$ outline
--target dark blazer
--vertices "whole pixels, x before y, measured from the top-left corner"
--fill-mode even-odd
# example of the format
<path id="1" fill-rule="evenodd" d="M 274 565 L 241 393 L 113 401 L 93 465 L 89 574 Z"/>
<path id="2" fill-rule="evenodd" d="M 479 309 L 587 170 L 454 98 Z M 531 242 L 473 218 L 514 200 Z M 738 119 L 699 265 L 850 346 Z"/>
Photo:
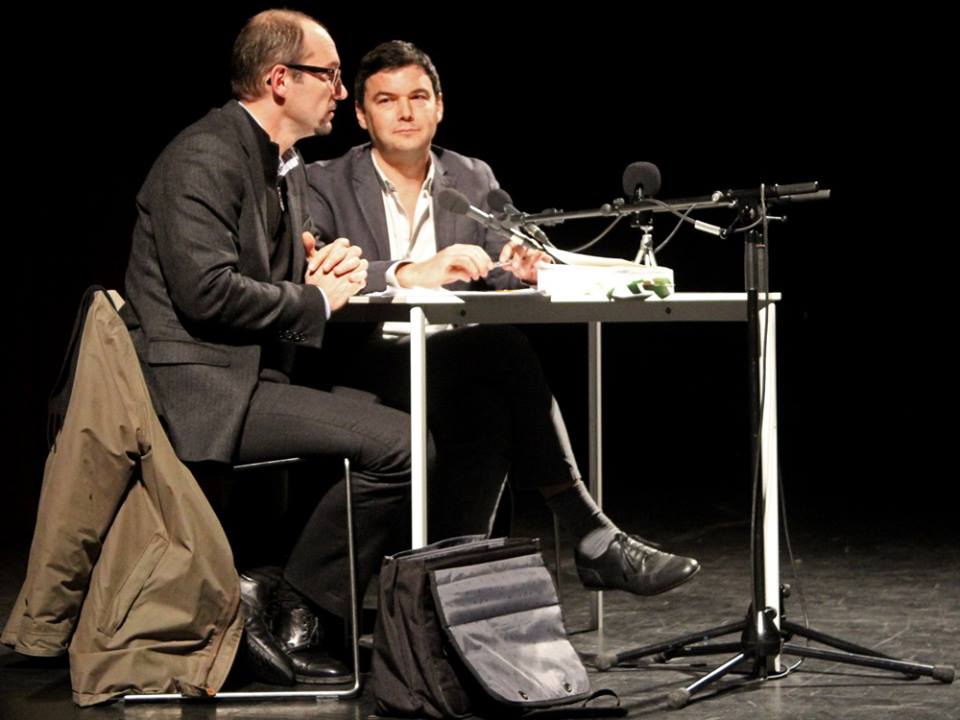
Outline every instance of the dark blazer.
<path id="1" fill-rule="evenodd" d="M 322 240 L 327 241 L 343 236 L 362 248 L 364 257 L 370 262 L 365 293 L 385 290 L 385 272 L 394 263 L 390 256 L 389 239 L 381 190 L 371 156 L 370 143 L 353 148 L 340 158 L 312 163 L 306 170 L 309 184 L 308 213 Z M 453 188 L 464 194 L 472 204 L 489 212 L 487 197 L 489 191 L 500 186 L 486 162 L 434 146 L 432 150 L 436 166 L 432 191 L 434 196 L 446 188 Z M 436 240 L 438 250 L 457 243 L 480 245 L 496 260 L 506 241 L 467 217 L 454 214 L 434 203 Z M 522 287 L 521 283 L 508 273 L 496 268 L 482 286 L 490 288 Z M 455 289 L 469 287 L 465 282 L 447 286 Z"/>
<path id="2" fill-rule="evenodd" d="M 302 164 L 287 175 L 289 213 L 293 239 L 292 282 L 271 282 L 266 198 L 277 189 L 267 186 L 265 168 L 278 164 L 278 157 L 266 157 L 248 113 L 233 100 L 181 132 L 157 159 L 137 197 L 138 214 L 125 284 L 127 304 L 123 310 L 157 404 L 167 423 L 175 449 L 182 460 L 228 462 L 233 458 L 250 398 L 258 381 L 262 344 L 278 341 L 320 347 L 327 311 L 320 290 L 295 281 L 304 275 L 305 259 L 300 237 L 306 218 L 304 210 L 305 175 Z"/>

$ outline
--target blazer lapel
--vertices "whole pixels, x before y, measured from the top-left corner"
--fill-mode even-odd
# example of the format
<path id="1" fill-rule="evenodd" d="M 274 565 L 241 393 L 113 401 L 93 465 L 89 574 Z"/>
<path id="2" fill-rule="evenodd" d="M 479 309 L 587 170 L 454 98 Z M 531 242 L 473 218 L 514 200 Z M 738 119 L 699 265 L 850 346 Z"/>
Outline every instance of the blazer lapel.
<path id="1" fill-rule="evenodd" d="M 383 204 L 381 187 L 374 167 L 369 146 L 364 146 L 354 157 L 352 179 L 355 196 L 358 202 L 362 216 L 367 225 L 370 235 L 374 239 L 376 256 L 364 249 L 365 257 L 369 260 L 391 260 L 389 237 Z"/>
<path id="2" fill-rule="evenodd" d="M 434 214 L 434 222 L 437 251 L 456 243 L 462 229 L 460 223 L 467 220 L 443 208 L 435 200 L 437 195 L 443 190 L 448 188 L 457 189 L 459 184 L 456 175 L 446 169 L 438 154 L 434 152 L 431 157 L 435 165 L 433 187 L 432 192 L 434 199 L 432 210 Z"/>
<path id="3" fill-rule="evenodd" d="M 291 225 L 292 257 L 292 277 L 295 282 L 302 281 L 306 268 L 306 256 L 301 236 L 304 230 L 304 220 L 306 216 L 304 209 L 304 201 L 303 192 L 307 185 L 303 160 L 297 152 L 298 165 L 289 171 L 287 181 L 288 219 Z"/>
<path id="4" fill-rule="evenodd" d="M 267 192 L 275 192 L 273 188 L 268 188 L 264 175 L 264 163 L 270 160 L 261 157 L 262 153 L 246 110 L 235 101 L 231 101 L 224 107 L 224 111 L 231 116 L 237 129 L 240 143 L 247 157 L 247 170 L 254 194 L 256 211 L 257 242 L 254 247 L 241 248 L 242 255 L 255 258 L 255 265 L 247 265 L 247 272 L 251 272 L 255 266 L 260 274 L 265 273 L 269 278 L 269 271 L 267 205 Z"/>

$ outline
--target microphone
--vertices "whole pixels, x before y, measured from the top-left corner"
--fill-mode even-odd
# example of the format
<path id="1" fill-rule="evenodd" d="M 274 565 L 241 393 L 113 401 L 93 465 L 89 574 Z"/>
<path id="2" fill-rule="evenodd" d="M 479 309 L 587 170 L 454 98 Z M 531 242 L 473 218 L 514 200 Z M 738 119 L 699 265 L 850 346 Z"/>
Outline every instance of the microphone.
<path id="1" fill-rule="evenodd" d="M 623 190 L 631 199 L 638 200 L 654 196 L 659 190 L 661 186 L 661 173 L 655 164 L 647 162 L 636 162 L 628 165 L 623 174 Z M 694 228 L 700 231 L 720 237 L 725 237 L 724 229 L 714 224 L 699 220 L 691 220 Z M 718 200 L 716 194 L 712 197 L 714 201 Z"/>
<path id="2" fill-rule="evenodd" d="M 630 201 L 639 201 L 653 196 L 659 191 L 661 184 L 661 177 L 659 169 L 653 163 L 645 162 L 635 162 L 628 165 L 623 172 L 622 181 L 624 192 Z M 653 226 L 650 212 L 646 211 L 635 215 L 630 226 L 642 230 L 642 236 L 640 246 L 634 262 L 647 266 L 656 266 L 655 250 L 653 246 Z"/>
<path id="3" fill-rule="evenodd" d="M 550 241 L 545 232 L 537 224 L 524 222 L 523 218 L 525 214 L 513 205 L 511 196 L 501 188 L 494 188 L 488 193 L 487 200 L 488 204 L 495 213 L 502 213 L 506 216 L 502 220 L 510 226 L 518 226 L 542 244 L 549 245 Z"/>
<path id="4" fill-rule="evenodd" d="M 622 179 L 624 192 L 630 200 L 637 200 L 656 195 L 661 186 L 661 175 L 657 166 L 649 162 L 633 162 L 625 168 Z"/>
<path id="5" fill-rule="evenodd" d="M 533 248 L 543 250 L 539 242 L 511 227 L 504 225 L 493 216 L 470 203 L 467 197 L 460 192 L 452 188 L 447 188 L 440 191 L 436 197 L 438 204 L 443 208 L 455 214 L 464 215 L 481 224 L 492 231 L 511 240 L 515 240 Z"/>
<path id="6" fill-rule="evenodd" d="M 720 237 L 726 237 L 726 233 L 724 229 L 714 224 L 699 220 L 692 220 L 694 228 L 700 231 Z"/>

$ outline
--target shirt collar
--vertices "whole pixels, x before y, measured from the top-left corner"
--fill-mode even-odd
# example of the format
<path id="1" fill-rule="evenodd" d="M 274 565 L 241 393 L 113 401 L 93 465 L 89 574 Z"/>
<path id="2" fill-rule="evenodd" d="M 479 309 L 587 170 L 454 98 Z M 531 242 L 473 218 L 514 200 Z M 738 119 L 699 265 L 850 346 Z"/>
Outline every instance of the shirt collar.
<path id="1" fill-rule="evenodd" d="M 371 152 L 370 156 L 375 170 L 375 174 L 377 178 L 382 190 L 391 194 L 396 193 L 398 188 L 386 177 L 376 160 L 375 155 Z M 421 188 L 421 192 L 432 193 L 432 186 L 434 181 L 436 164 L 433 153 L 431 150 L 429 161 L 427 174 Z"/>
<path id="2" fill-rule="evenodd" d="M 264 162 L 264 174 L 268 185 L 277 185 L 280 179 L 300 164 L 300 156 L 293 147 L 289 148 L 285 154 L 280 154 L 279 145 L 273 142 L 268 133 L 259 120 L 243 102 L 238 103 L 245 111 L 252 122 Z M 277 158 L 276 164 L 267 162 L 266 158 Z"/>

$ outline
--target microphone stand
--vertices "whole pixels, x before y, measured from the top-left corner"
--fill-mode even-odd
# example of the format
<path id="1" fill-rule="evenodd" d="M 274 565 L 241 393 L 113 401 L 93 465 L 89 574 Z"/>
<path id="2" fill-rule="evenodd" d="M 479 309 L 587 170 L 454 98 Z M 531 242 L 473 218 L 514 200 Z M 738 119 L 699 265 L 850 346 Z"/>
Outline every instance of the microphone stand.
<path id="1" fill-rule="evenodd" d="M 554 209 L 546 210 L 540 213 L 522 213 L 511 215 L 512 220 L 519 223 L 533 223 L 544 226 L 558 225 L 570 220 L 597 218 L 607 218 L 645 213 L 678 212 L 694 209 L 729 208 L 738 207 L 739 200 L 727 197 L 720 193 L 715 193 L 710 196 L 665 201 L 656 199 L 642 199 L 627 203 L 621 197 L 596 209 L 568 211 Z"/>
<path id="2" fill-rule="evenodd" d="M 789 586 L 779 586 L 779 556 L 775 548 L 768 557 L 767 539 L 777 546 L 779 527 L 779 506 L 776 479 L 764 477 L 763 486 L 758 483 L 763 443 L 761 432 L 766 391 L 765 380 L 761 373 L 761 358 L 776 349 L 766 347 L 766 328 L 774 309 L 768 298 L 769 280 L 767 253 L 768 206 L 778 203 L 823 199 L 829 196 L 829 190 L 820 190 L 815 183 L 716 193 L 713 201 L 725 200 L 740 208 L 743 215 L 753 226 L 745 232 L 744 269 L 747 306 L 750 396 L 751 450 L 753 498 L 751 525 L 752 594 L 744 620 L 697 631 L 662 642 L 616 653 L 598 653 L 593 660 L 597 668 L 603 671 L 627 661 L 651 655 L 662 664 L 674 657 L 707 655 L 732 652 L 733 656 L 694 682 L 669 693 L 668 702 L 674 709 L 686 706 L 693 696 L 729 673 L 747 666 L 747 677 L 731 684 L 736 687 L 787 675 L 779 663 L 781 653 L 903 673 L 910 678 L 928 676 L 944 683 L 952 683 L 955 673 L 953 666 L 937 666 L 895 659 L 884 654 L 820 632 L 789 620 L 785 617 L 784 600 L 789 594 Z M 841 650 L 824 650 L 789 642 L 795 636 L 804 637 Z M 739 641 L 711 643 L 706 641 L 733 633 L 740 633 Z M 761 328 L 760 315 L 767 320 Z"/>
<path id="3" fill-rule="evenodd" d="M 637 215 L 634 226 L 642 231 L 641 243 L 634 261 L 635 263 L 649 267 L 656 267 L 657 263 L 653 246 L 653 226 L 651 218 Z"/>

